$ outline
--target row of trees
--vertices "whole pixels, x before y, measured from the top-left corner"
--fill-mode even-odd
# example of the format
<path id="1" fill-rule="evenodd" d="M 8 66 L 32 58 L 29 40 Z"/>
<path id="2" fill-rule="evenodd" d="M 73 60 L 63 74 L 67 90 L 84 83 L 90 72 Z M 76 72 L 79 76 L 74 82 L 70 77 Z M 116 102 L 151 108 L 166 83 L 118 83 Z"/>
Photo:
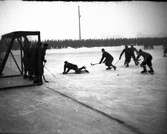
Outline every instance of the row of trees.
<path id="1" fill-rule="evenodd" d="M 109 46 L 113 46 L 128 45 L 132 45 L 130 44 L 137 45 L 149 46 L 162 45 L 166 45 L 167 43 L 167 37 L 162 37 L 164 38 L 128 38 L 130 39 L 126 38 L 112 39 L 95 39 L 79 40 L 49 40 L 43 41 L 43 43 L 47 43 L 49 44 L 49 48 L 65 48 L 70 47 L 74 48 L 87 47 L 92 47 Z"/>
<path id="2" fill-rule="evenodd" d="M 167 37 L 163 37 L 159 38 L 126 38 L 108 39 L 96 39 L 78 40 L 46 40 L 41 42 L 49 44 L 49 48 L 55 48 L 57 49 L 70 47 L 74 48 L 87 47 L 92 47 L 109 46 L 116 46 L 125 45 L 129 45 L 133 44 L 134 45 L 142 45 L 146 47 L 154 46 L 159 45 L 167 45 Z M 14 44 L 13 48 L 14 50 L 21 49 L 18 47 L 20 46 L 16 44 L 19 42 L 15 41 Z M 35 42 L 31 42 L 32 44 L 37 43 Z M 1 45 L 0 47 L 2 47 Z"/>

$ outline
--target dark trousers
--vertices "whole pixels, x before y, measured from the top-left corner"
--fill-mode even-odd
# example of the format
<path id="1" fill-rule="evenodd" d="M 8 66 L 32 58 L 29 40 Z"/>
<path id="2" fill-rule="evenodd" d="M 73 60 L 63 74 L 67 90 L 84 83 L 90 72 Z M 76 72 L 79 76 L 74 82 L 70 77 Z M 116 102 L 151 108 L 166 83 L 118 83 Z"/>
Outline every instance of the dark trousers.
<path id="1" fill-rule="evenodd" d="M 127 67 L 129 67 L 129 64 L 131 60 L 131 57 L 125 57 L 125 60 L 124 65 Z"/>
<path id="2" fill-rule="evenodd" d="M 153 72 L 152 63 L 152 57 L 148 57 L 150 58 L 144 59 L 145 60 L 141 63 L 141 67 L 143 67 L 143 71 L 147 71 L 146 66 L 147 65 L 150 69 L 151 72 Z"/>

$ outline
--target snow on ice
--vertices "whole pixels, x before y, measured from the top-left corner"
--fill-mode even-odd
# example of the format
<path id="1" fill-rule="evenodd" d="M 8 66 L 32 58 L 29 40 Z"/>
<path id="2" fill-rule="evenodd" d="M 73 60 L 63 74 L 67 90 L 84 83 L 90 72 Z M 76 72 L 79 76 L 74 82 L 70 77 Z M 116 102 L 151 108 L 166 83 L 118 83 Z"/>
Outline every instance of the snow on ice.
<path id="1" fill-rule="evenodd" d="M 134 62 L 135 61 L 131 60 L 130 67 L 126 69 L 123 65 L 124 61 L 124 54 L 121 59 L 116 65 L 118 70 L 106 70 L 105 64 L 94 65 L 96 66 L 91 66 L 90 63 L 96 63 L 100 61 L 101 57 L 101 48 L 105 48 L 114 58 L 113 64 L 117 62 L 120 54 L 124 47 L 125 46 L 120 46 L 116 47 L 105 47 L 83 48 L 73 49 L 75 48 L 59 49 L 55 49 L 47 50 L 47 55 L 46 57 L 47 61 L 45 71 L 45 76 L 50 80 L 49 87 L 66 94 L 97 109 L 102 111 L 113 117 L 123 121 L 127 124 L 134 127 L 138 129 L 142 132 L 146 134 L 167 134 L 166 122 L 167 123 L 167 82 L 166 83 L 167 77 L 167 58 L 163 57 L 163 53 L 162 46 L 157 46 L 150 50 L 143 50 L 152 54 L 153 58 L 153 67 L 155 71 L 155 75 L 147 74 L 139 74 L 142 69 L 140 66 L 135 66 Z M 85 74 L 72 74 L 62 75 L 64 63 L 65 60 L 78 65 L 80 67 L 85 65 L 90 72 L 91 73 Z M 137 46 L 137 49 L 144 47 L 142 46 Z"/>

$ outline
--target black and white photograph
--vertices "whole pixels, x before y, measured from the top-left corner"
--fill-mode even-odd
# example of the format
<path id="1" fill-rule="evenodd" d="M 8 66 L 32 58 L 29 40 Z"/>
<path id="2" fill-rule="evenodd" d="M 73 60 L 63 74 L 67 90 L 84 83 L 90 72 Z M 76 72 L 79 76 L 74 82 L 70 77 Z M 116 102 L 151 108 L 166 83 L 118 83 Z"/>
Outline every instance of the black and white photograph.
<path id="1" fill-rule="evenodd" d="M 163 1 L 79 1 L 20 0 L 0 0 L 0 134 L 167 134 L 167 2 Z"/>

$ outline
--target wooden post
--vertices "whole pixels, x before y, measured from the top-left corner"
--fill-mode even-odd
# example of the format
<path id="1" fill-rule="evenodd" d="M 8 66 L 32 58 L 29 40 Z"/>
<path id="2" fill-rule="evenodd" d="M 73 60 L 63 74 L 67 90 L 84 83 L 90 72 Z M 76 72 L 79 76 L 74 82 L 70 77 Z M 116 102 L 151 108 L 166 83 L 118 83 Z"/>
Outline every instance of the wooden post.
<path id="1" fill-rule="evenodd" d="M 38 38 L 38 43 L 41 42 L 40 32 L 39 31 Z"/>
<path id="2" fill-rule="evenodd" d="M 80 14 L 80 7 L 78 5 L 78 13 L 79 25 L 79 40 L 81 40 L 81 30 L 80 19 L 81 15 Z"/>

